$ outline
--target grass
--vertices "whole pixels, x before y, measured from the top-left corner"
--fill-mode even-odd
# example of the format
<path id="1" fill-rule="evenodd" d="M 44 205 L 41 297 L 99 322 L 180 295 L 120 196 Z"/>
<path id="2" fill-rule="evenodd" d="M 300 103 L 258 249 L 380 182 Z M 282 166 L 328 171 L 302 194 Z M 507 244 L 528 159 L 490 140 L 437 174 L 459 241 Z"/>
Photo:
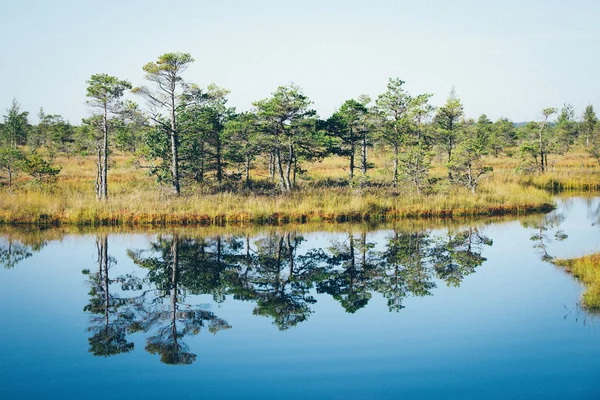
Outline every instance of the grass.
<path id="1" fill-rule="evenodd" d="M 429 195 L 399 195 L 386 191 L 368 191 L 345 188 L 308 189 L 287 194 L 271 195 L 244 195 L 229 193 L 199 195 L 185 195 L 178 198 L 168 197 L 157 191 L 137 191 L 123 192 L 113 196 L 105 203 L 97 203 L 92 193 L 65 189 L 50 191 L 34 188 L 5 193 L 0 199 L 0 223 L 11 224 L 41 223 L 46 224 L 64 223 L 82 225 L 139 225 L 200 224 L 204 225 L 233 223 L 242 224 L 274 224 L 294 222 L 352 221 L 387 220 L 423 217 L 456 217 L 490 215 L 523 214 L 535 211 L 547 211 L 552 208 L 550 196 L 540 190 L 524 191 L 506 184 L 501 190 L 482 189 L 480 194 L 476 196 L 461 190 Z"/>
<path id="2" fill-rule="evenodd" d="M 334 157 L 305 166 L 310 174 L 302 176 L 299 190 L 283 194 L 270 190 L 260 192 L 238 191 L 213 192 L 200 185 L 190 185 L 180 197 L 171 197 L 167 189 L 162 189 L 141 169 L 134 167 L 133 156 L 115 154 L 109 173 L 109 200 L 105 203 L 97 202 L 94 195 L 95 166 L 93 157 L 58 157 L 55 162 L 63 168 L 56 183 L 51 186 L 37 185 L 23 175 L 19 176 L 15 190 L 0 189 L 0 224 L 67 224 L 87 226 L 129 225 L 134 226 L 257 224 L 303 223 L 308 222 L 386 221 L 410 218 L 435 218 L 512 215 L 549 211 L 553 207 L 552 190 L 600 190 L 600 170 L 585 153 L 574 153 L 551 160 L 552 170 L 540 177 L 515 174 L 516 159 L 505 156 L 486 158 L 485 163 L 494 167 L 493 175 L 483 180 L 476 196 L 458 187 L 448 185 L 441 179 L 428 194 L 418 195 L 405 188 L 393 190 L 387 184 L 391 179 L 391 160 L 385 152 L 374 152 L 371 161 L 375 167 L 369 171 L 368 184 L 360 189 L 345 185 L 347 163 L 345 159 Z M 446 172 L 439 161 L 429 174 L 434 178 L 445 178 Z M 259 169 L 253 171 L 253 179 L 266 181 L 267 171 Z"/>
<path id="3" fill-rule="evenodd" d="M 553 262 L 557 265 L 564 267 L 567 271 L 573 275 L 587 286 L 587 290 L 583 293 L 582 303 L 583 307 L 590 310 L 600 311 L 600 253 L 572 259 L 558 259 Z"/>

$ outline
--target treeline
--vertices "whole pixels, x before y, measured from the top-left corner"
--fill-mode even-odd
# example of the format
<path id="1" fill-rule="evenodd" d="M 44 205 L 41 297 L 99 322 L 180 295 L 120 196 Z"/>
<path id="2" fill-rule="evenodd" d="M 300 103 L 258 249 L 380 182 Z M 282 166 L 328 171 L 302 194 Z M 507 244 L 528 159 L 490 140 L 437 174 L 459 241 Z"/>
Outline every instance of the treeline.
<path id="1" fill-rule="evenodd" d="M 285 193 L 297 187 L 308 163 L 333 155 L 347 158 L 347 179 L 337 184 L 368 185 L 371 152 L 375 149 L 388 149 L 393 160 L 389 187 L 419 192 L 427 191 L 435 181 L 429 173 L 434 160 L 440 160 L 447 169 L 447 180 L 475 191 L 481 179 L 492 170 L 481 161 L 483 156 L 504 154 L 520 158 L 520 171 L 526 173 L 544 173 L 549 167 L 548 155 L 563 154 L 577 144 L 600 161 L 600 126 L 591 104 L 579 118 L 570 104 L 561 109 L 545 108 L 540 121 L 517 125 L 504 117 L 494 122 L 484 115 L 475 120 L 465 117 L 462 104 L 453 89 L 444 105 L 436 108 L 430 104 L 431 94 L 408 94 L 401 79 L 390 79 L 385 92 L 373 99 L 365 95 L 345 101 L 327 120 L 319 118 L 310 100 L 299 87 L 293 85 L 281 86 L 267 98 L 254 102 L 252 112 L 239 112 L 228 104 L 228 90 L 214 85 L 202 88 L 185 80 L 183 74 L 193 59 L 189 54 L 168 53 L 142 67 L 148 85 L 135 87 L 129 82 L 106 74 L 94 74 L 87 82 L 87 99 L 93 115 L 83 120 L 80 126 L 73 126 L 59 115 L 47 114 L 40 108 L 38 125 L 30 125 L 28 112 L 22 111 L 15 99 L 0 127 L 0 166 L 10 188 L 15 173 L 23 171 L 40 181 L 51 181 L 61 170 L 52 163 L 56 155 L 95 155 L 97 163 L 96 196 L 103 201 L 108 195 L 108 170 L 111 149 L 136 154 L 142 166 L 179 196 L 182 187 L 198 184 L 229 190 L 251 189 L 272 184 Z M 145 101 L 143 107 L 123 97 L 130 91 Z M 259 179 L 251 171 L 258 168 L 268 171 L 269 176 Z"/>

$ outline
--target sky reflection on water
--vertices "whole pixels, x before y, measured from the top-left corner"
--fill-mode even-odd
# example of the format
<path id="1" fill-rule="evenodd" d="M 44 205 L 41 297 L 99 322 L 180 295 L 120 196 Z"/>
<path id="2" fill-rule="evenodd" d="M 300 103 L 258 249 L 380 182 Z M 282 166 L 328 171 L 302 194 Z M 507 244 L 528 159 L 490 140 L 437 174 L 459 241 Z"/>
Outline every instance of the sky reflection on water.
<path id="1" fill-rule="evenodd" d="M 144 398 L 176 397 L 252 398 L 263 397 L 308 398 L 592 398 L 600 396 L 600 334 L 596 318 L 578 307 L 583 287 L 566 273 L 543 260 L 556 256 L 573 257 L 600 250 L 598 219 L 599 199 L 566 198 L 553 214 L 491 224 L 474 223 L 459 227 L 409 231 L 400 224 L 376 231 L 354 226 L 349 231 L 305 233 L 273 228 L 257 235 L 188 236 L 180 232 L 156 234 L 101 234 L 47 236 L 10 233 L 1 240 L 0 313 L 3 317 L 0 366 L 3 398 L 101 398 Z"/>

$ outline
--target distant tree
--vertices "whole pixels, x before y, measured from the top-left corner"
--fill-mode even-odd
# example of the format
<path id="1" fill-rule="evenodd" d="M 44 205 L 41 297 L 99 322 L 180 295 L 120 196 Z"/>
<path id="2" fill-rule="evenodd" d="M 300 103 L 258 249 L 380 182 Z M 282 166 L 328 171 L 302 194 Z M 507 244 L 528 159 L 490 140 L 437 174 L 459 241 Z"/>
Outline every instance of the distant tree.
<path id="1" fill-rule="evenodd" d="M 147 117 L 141 110 L 138 104 L 131 101 L 125 101 L 124 106 L 121 112 L 121 118 L 114 121 L 116 123 L 114 137 L 115 148 L 123 152 L 127 152 L 136 153 L 143 145 L 144 137 L 151 128 Z"/>
<path id="2" fill-rule="evenodd" d="M 575 120 L 575 113 L 572 105 L 566 103 L 561 110 L 556 120 L 555 133 L 554 132 L 557 149 L 562 153 L 567 152 L 572 144 L 576 141 L 579 132 L 577 123 Z"/>
<path id="3" fill-rule="evenodd" d="M 400 170 L 402 179 L 413 189 L 419 194 L 428 186 L 428 177 L 431 164 L 429 160 L 430 156 L 425 145 L 421 143 L 408 147 L 403 153 L 399 159 Z"/>
<path id="4" fill-rule="evenodd" d="M 108 157 L 109 155 L 108 142 L 110 119 L 122 111 L 123 105 L 121 99 L 126 89 L 131 89 L 131 85 L 128 81 L 120 80 L 116 77 L 105 74 L 94 74 L 86 83 L 88 84 L 86 96 L 90 99 L 87 104 L 97 110 L 102 119 L 101 125 L 102 133 L 101 145 L 98 145 L 97 152 L 97 167 L 96 196 L 98 200 L 106 201 L 108 197 L 108 186 L 107 182 L 108 168 Z"/>
<path id="5" fill-rule="evenodd" d="M 179 137 L 180 133 L 179 122 L 180 113 L 185 109 L 185 104 L 182 100 L 182 92 L 188 88 L 181 75 L 194 60 L 189 53 L 167 53 L 160 56 L 157 61 L 148 63 L 143 67 L 145 78 L 153 84 L 154 89 L 143 86 L 134 88 L 133 92 L 141 95 L 147 101 L 151 118 L 157 126 L 160 131 L 166 133 L 170 148 L 170 167 L 171 183 L 173 192 L 177 197 L 180 193 L 179 158 Z M 167 119 L 160 113 L 162 109 L 168 114 Z"/>
<path id="6" fill-rule="evenodd" d="M 194 96 L 189 98 L 189 102 L 195 104 L 187 106 L 181 114 L 181 126 L 183 131 L 181 139 L 183 145 L 182 164 L 183 175 L 192 172 L 196 181 L 204 181 L 204 173 L 212 170 L 218 184 L 222 183 L 225 178 L 225 172 L 227 165 L 226 152 L 229 144 L 225 133 L 225 126 L 227 122 L 235 113 L 235 109 L 227 105 L 227 96 L 230 91 L 211 83 L 206 90 L 196 89 Z"/>
<path id="7" fill-rule="evenodd" d="M 556 108 L 546 108 L 542 110 L 543 120 L 539 123 L 530 122 L 521 129 L 524 139 L 520 147 L 521 154 L 524 160 L 533 159 L 535 163 L 533 168 L 539 174 L 544 173 L 548 168 L 548 154 L 556 151 L 556 141 L 553 135 L 552 128 L 548 121 L 551 115 L 556 112 Z"/>
<path id="8" fill-rule="evenodd" d="M 585 142 L 586 148 L 589 148 L 591 141 L 594 137 L 595 132 L 598 125 L 598 119 L 592 105 L 588 105 L 585 110 L 583 116 L 581 124 L 581 130 L 585 138 Z"/>
<path id="9" fill-rule="evenodd" d="M 41 107 L 38 113 L 39 124 L 30 131 L 28 137 L 28 144 L 34 148 L 45 146 L 50 153 L 62 152 L 68 155 L 72 151 L 71 146 L 74 141 L 74 137 L 75 129 L 70 123 L 66 121 L 59 114 L 46 114 Z"/>
<path id="10" fill-rule="evenodd" d="M 306 118 L 311 118 L 315 116 L 315 111 L 309 108 L 312 103 L 299 87 L 292 85 L 280 87 L 268 98 L 253 103 L 263 131 L 270 139 L 271 145 L 271 152 L 274 156 L 274 165 L 279 181 L 280 190 L 290 191 L 293 186 L 292 171 L 297 158 L 298 142 L 302 140 L 303 126 L 300 121 Z"/>
<path id="11" fill-rule="evenodd" d="M 41 106 L 38 115 L 38 124 L 31 129 L 28 135 L 27 141 L 29 145 L 35 149 L 42 147 L 46 147 L 50 152 L 54 153 L 58 151 L 69 154 L 70 149 L 69 146 L 74 140 L 74 128 L 70 123 L 66 121 L 58 114 L 46 114 Z"/>
<path id="12" fill-rule="evenodd" d="M 349 181 L 353 179 L 356 166 L 356 146 L 363 140 L 365 126 L 364 119 L 368 112 L 367 107 L 353 98 L 344 102 L 340 109 L 333 114 L 327 121 L 328 129 L 331 134 L 339 140 L 339 147 L 335 152 L 337 155 L 349 157 L 349 167 L 348 171 L 349 177 Z"/>
<path id="13" fill-rule="evenodd" d="M 410 187 L 419 193 L 428 186 L 428 179 L 429 170 L 431 166 L 430 162 L 431 138 L 426 129 L 429 125 L 426 125 L 433 111 L 433 107 L 428 102 L 431 94 L 423 94 L 412 98 L 409 111 L 409 116 L 410 121 L 407 125 L 407 135 L 405 139 L 405 149 L 399 158 L 399 166 L 402 179 L 408 183 Z"/>
<path id="14" fill-rule="evenodd" d="M 227 151 L 226 158 L 231 161 L 243 163 L 243 174 L 246 187 L 250 187 L 250 171 L 252 163 L 263 147 L 262 138 L 259 133 L 257 116 L 253 113 L 247 112 L 236 115 L 228 120 L 224 127 L 224 134 L 229 145 Z"/>
<path id="15" fill-rule="evenodd" d="M 19 104 L 16 99 L 13 99 L 11 106 L 7 111 L 7 115 L 4 116 L 4 122 L 1 141 L 3 145 L 14 148 L 18 145 L 23 145 L 26 143 L 27 135 L 29 129 L 28 112 L 22 112 Z"/>
<path id="16" fill-rule="evenodd" d="M 4 124 L 0 133 L 0 169 L 6 172 L 8 188 L 12 188 L 13 178 L 21 169 L 26 155 L 16 146 L 25 143 L 29 126 L 27 118 L 29 112 L 21 112 L 19 103 L 13 98 L 12 106 L 7 111 L 7 115 L 4 116 Z"/>
<path id="17" fill-rule="evenodd" d="M 62 167 L 53 165 L 53 158 L 49 159 L 45 158 L 38 153 L 34 151 L 24 159 L 22 167 L 23 171 L 32 176 L 36 182 L 43 183 L 50 183 L 55 181 L 57 176 L 62 169 Z"/>
<path id="18" fill-rule="evenodd" d="M 492 125 L 491 132 L 489 139 L 489 148 L 496 158 L 502 150 L 506 147 L 514 146 L 516 139 L 516 130 L 513 122 L 512 122 L 506 118 L 500 118 Z"/>
<path id="19" fill-rule="evenodd" d="M 587 150 L 590 156 L 594 157 L 600 165 L 600 140 L 597 138 L 592 141 L 592 142 L 590 146 Z"/>
<path id="20" fill-rule="evenodd" d="M 403 86 L 405 82 L 397 78 L 390 78 L 387 85 L 387 91 L 379 96 L 376 102 L 376 107 L 382 118 L 382 139 L 392 146 L 394 155 L 393 176 L 393 187 L 397 188 L 399 167 L 399 153 L 401 147 L 406 141 L 412 120 L 410 114 L 410 108 L 413 100 L 409 94 L 404 90 Z"/>
<path id="21" fill-rule="evenodd" d="M 463 106 L 457 96 L 453 87 L 444 106 L 438 108 L 434 121 L 437 127 L 437 142 L 446 153 L 447 155 L 447 162 L 452 162 L 452 154 L 459 140 L 461 127 L 460 125 L 460 121 L 463 115 Z M 449 170 L 449 178 L 451 178 L 451 173 Z"/>
<path id="22" fill-rule="evenodd" d="M 481 161 L 482 157 L 487 153 L 485 146 L 478 134 L 477 127 L 467 123 L 463 129 L 465 135 L 457 147 L 451 160 L 448 164 L 449 174 L 452 182 L 462 185 L 469 189 L 474 195 L 482 177 L 492 171 L 491 167 L 483 165 Z"/>
<path id="23" fill-rule="evenodd" d="M 483 113 L 478 119 L 475 126 L 476 135 L 475 140 L 477 141 L 479 146 L 485 149 L 489 149 L 491 146 L 492 135 L 493 129 L 493 124 L 491 120 Z"/>
<path id="24" fill-rule="evenodd" d="M 7 181 L 8 189 L 12 188 L 14 176 L 22 169 L 23 162 L 25 158 L 24 153 L 18 148 L 14 147 L 10 146 L 0 146 L 0 169 L 6 172 Z"/>

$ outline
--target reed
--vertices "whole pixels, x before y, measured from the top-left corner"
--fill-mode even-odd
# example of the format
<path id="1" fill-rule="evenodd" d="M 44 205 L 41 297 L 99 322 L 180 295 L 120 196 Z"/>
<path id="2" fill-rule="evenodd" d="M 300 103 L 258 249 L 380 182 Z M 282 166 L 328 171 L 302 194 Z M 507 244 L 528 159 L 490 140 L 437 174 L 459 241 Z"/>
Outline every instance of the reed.
<path id="1" fill-rule="evenodd" d="M 553 262 L 557 265 L 564 267 L 566 271 L 574 276 L 586 285 L 587 288 L 582 297 L 582 305 L 586 308 L 592 310 L 600 311 L 600 253 L 572 259 L 558 259 Z"/>

